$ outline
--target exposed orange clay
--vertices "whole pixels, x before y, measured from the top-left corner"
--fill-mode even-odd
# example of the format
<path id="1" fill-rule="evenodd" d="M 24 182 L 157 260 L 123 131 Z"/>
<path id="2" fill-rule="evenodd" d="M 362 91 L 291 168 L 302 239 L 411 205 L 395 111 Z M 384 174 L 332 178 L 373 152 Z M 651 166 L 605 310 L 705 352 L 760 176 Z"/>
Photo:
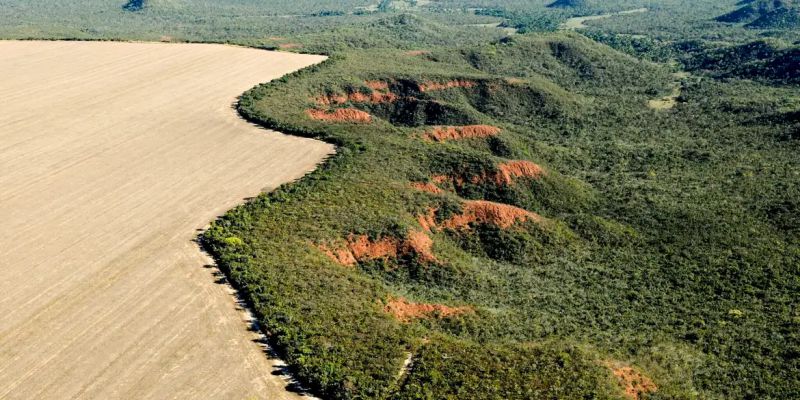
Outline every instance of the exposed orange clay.
<path id="1" fill-rule="evenodd" d="M 354 103 L 372 103 L 376 104 L 383 103 L 388 103 L 396 101 L 397 96 L 391 92 L 385 93 L 374 91 L 371 94 L 365 94 L 360 92 L 352 93 L 347 95 L 341 94 L 333 94 L 320 96 L 315 99 L 317 104 L 326 106 L 335 105 L 341 105 L 347 103 L 348 101 Z"/>
<path id="2" fill-rule="evenodd" d="M 396 259 L 399 254 L 416 254 L 423 262 L 439 263 L 432 251 L 433 241 L 424 231 L 411 231 L 405 239 L 401 241 L 395 238 L 385 237 L 376 241 L 372 241 L 365 235 L 350 235 L 343 247 L 335 248 L 324 245 L 316 246 L 333 261 L 344 266 L 354 266 L 360 261 L 367 261 L 379 259 Z"/>
<path id="3" fill-rule="evenodd" d="M 431 179 L 432 181 L 437 184 L 441 184 L 447 182 L 451 178 L 446 175 L 435 175 L 431 177 Z"/>
<path id="4" fill-rule="evenodd" d="M 417 220 L 420 225 L 425 232 L 431 232 L 432 229 L 436 227 L 435 217 L 436 209 L 430 207 L 425 214 L 418 215 Z"/>
<path id="5" fill-rule="evenodd" d="M 367 80 L 369 81 L 365 81 L 365 85 L 371 89 L 380 91 L 387 90 L 389 87 L 389 83 L 384 81 L 374 80 Z"/>
<path id="6" fill-rule="evenodd" d="M 516 178 L 530 178 L 537 179 L 543 176 L 545 172 L 540 166 L 532 162 L 524 160 L 520 160 L 499 164 L 497 168 L 499 170 L 490 178 L 498 185 L 511 185 Z"/>
<path id="7" fill-rule="evenodd" d="M 317 104 L 325 106 L 338 105 L 345 104 L 348 100 L 348 96 L 341 94 L 330 94 L 317 97 L 315 101 Z"/>
<path id="8" fill-rule="evenodd" d="M 357 261 L 350 250 L 345 248 L 341 249 L 332 249 L 324 245 L 319 245 L 318 248 L 326 255 L 332 260 L 337 263 L 346 266 L 352 266 L 356 265 Z"/>
<path id="9" fill-rule="evenodd" d="M 440 185 L 447 182 L 451 182 L 458 187 L 461 187 L 467 180 L 473 184 L 479 184 L 487 181 L 492 182 L 499 186 L 506 185 L 510 185 L 516 180 L 520 178 L 527 178 L 538 179 L 545 175 L 546 171 L 538 165 L 532 162 L 525 160 L 516 160 L 499 164 L 494 172 L 477 175 L 467 178 L 459 176 L 435 175 L 431 177 L 431 181 L 436 184 Z M 430 183 L 416 183 L 411 185 L 420 190 L 430 191 L 429 188 L 423 188 L 423 185 L 434 187 L 438 189 L 438 193 L 442 192 L 441 188 Z"/>
<path id="10" fill-rule="evenodd" d="M 455 140 L 469 138 L 483 138 L 497 135 L 501 131 L 500 128 L 487 125 L 470 125 L 466 126 L 451 126 L 437 127 L 423 135 L 424 139 L 440 142 L 448 140 Z"/>
<path id="11" fill-rule="evenodd" d="M 359 92 L 349 94 L 348 97 L 349 101 L 356 103 L 385 103 L 394 102 L 397 98 L 396 94 L 390 93 L 384 93 L 376 91 L 371 92 L 373 93 L 366 94 Z"/>
<path id="12" fill-rule="evenodd" d="M 433 253 L 432 249 L 433 245 L 433 241 L 424 231 L 411 231 L 408 235 L 403 244 L 403 253 L 408 254 L 416 254 L 422 262 L 438 263 L 438 260 Z"/>
<path id="13" fill-rule="evenodd" d="M 621 366 L 617 363 L 611 362 L 606 362 L 605 365 L 610 368 L 614 376 L 617 378 L 620 385 L 624 390 L 626 397 L 633 400 L 638 400 L 643 393 L 649 393 L 657 391 L 658 388 L 651 379 L 635 369 L 629 366 Z"/>
<path id="14" fill-rule="evenodd" d="M 403 298 L 390 299 L 384 308 L 384 311 L 393 316 L 400 322 L 407 323 L 420 318 L 429 318 L 433 317 L 442 318 L 474 312 L 474 308 L 468 306 L 452 307 L 440 304 L 416 303 L 410 302 Z"/>
<path id="15" fill-rule="evenodd" d="M 398 253 L 398 240 L 391 238 L 384 238 L 377 241 L 370 241 L 366 235 L 351 235 L 348 239 L 348 248 L 356 260 L 372 260 L 382 258 L 396 258 Z"/>
<path id="16" fill-rule="evenodd" d="M 439 194 L 443 192 L 441 189 L 434 184 L 429 182 L 414 182 L 410 184 L 414 188 L 418 190 L 434 194 Z"/>
<path id="17" fill-rule="evenodd" d="M 449 89 L 454 88 L 471 88 L 477 86 L 476 82 L 465 80 L 451 80 L 453 81 L 441 82 L 426 82 L 419 84 L 419 90 L 422 92 L 426 92 Z"/>
<path id="18" fill-rule="evenodd" d="M 510 205 L 480 200 L 475 201 L 465 201 L 463 208 L 463 213 L 452 217 L 442 223 L 442 227 L 454 229 L 463 229 L 468 228 L 471 223 L 491 224 L 506 229 L 518 222 L 532 221 L 537 222 L 541 222 L 543 217 L 529 211 Z"/>
<path id="19" fill-rule="evenodd" d="M 464 178 L 460 176 L 437 175 L 431 177 L 432 181 L 437 184 L 443 184 L 449 182 L 453 183 L 457 187 L 462 187 L 465 182 Z M 471 177 L 470 181 L 473 183 L 478 183 L 483 179 L 480 177 Z"/>
<path id="20" fill-rule="evenodd" d="M 388 103 L 393 102 L 397 100 L 397 96 L 393 93 L 389 92 L 385 93 L 377 92 L 373 92 L 370 97 L 370 101 L 374 103 Z"/>
<path id="21" fill-rule="evenodd" d="M 371 115 L 363 111 L 350 108 L 344 109 L 337 109 L 333 111 L 328 111 L 316 109 L 305 110 L 308 116 L 313 119 L 323 121 L 341 122 L 362 123 L 370 123 L 372 119 Z"/>

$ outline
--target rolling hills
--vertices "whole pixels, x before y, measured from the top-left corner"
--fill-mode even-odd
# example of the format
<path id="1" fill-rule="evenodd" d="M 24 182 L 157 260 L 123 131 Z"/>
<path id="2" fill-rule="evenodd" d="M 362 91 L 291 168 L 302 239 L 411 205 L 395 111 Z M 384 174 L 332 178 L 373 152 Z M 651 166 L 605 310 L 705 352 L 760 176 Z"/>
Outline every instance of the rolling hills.
<path id="1" fill-rule="evenodd" d="M 790 294 L 797 289 L 791 277 L 799 245 L 786 226 L 792 219 L 773 220 L 777 207 L 788 211 L 798 190 L 793 145 L 781 138 L 790 126 L 781 121 L 753 118 L 771 107 L 752 105 L 742 93 L 760 93 L 760 101 L 779 102 L 792 91 L 744 83 L 731 85 L 704 79 L 685 88 L 675 111 L 650 110 L 646 101 L 668 90 L 670 76 L 665 67 L 634 59 L 573 33 L 508 37 L 487 46 L 417 51 L 382 49 L 349 50 L 325 64 L 246 93 L 239 109 L 251 121 L 298 135 L 322 138 L 340 146 L 337 156 L 310 177 L 230 212 L 205 234 L 204 241 L 229 276 L 246 294 L 279 349 L 298 376 L 318 393 L 329 398 L 621 398 L 725 398 L 796 393 L 791 353 L 797 345 Z"/>

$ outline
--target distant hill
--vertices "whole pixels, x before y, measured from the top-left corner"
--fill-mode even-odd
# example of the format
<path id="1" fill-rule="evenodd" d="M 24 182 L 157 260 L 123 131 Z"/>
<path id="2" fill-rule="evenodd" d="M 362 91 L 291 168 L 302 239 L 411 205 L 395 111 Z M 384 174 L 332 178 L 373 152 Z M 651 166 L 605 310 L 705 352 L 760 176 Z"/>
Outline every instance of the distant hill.
<path id="1" fill-rule="evenodd" d="M 740 8 L 730 13 L 717 17 L 717 21 L 729 23 L 745 23 L 748 27 L 765 29 L 772 28 L 794 28 L 800 26 L 800 5 L 796 2 L 792 0 L 751 0 L 739 2 Z"/>
<path id="2" fill-rule="evenodd" d="M 747 25 L 747 27 L 765 29 L 776 28 L 780 28 L 784 29 L 789 28 L 800 28 L 800 5 L 794 5 L 793 7 L 777 9 L 764 15 Z"/>
<path id="3" fill-rule="evenodd" d="M 586 0 L 557 0 L 550 4 L 546 7 L 553 8 L 584 8 L 589 6 L 589 2 Z"/>
<path id="4" fill-rule="evenodd" d="M 743 44 L 716 48 L 702 46 L 691 48 L 692 44 L 688 43 L 680 45 L 687 55 L 683 62 L 685 69 L 689 71 L 705 71 L 718 78 L 737 78 L 765 80 L 774 84 L 800 84 L 800 46 L 780 42 L 772 40 L 758 40 Z"/>

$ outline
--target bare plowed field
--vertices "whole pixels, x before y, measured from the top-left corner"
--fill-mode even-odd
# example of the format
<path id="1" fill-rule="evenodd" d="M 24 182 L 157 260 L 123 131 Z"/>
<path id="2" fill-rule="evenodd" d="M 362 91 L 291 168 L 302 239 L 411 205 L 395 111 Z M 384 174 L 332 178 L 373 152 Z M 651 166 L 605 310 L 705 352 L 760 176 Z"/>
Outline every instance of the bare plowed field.
<path id="1" fill-rule="evenodd" d="M 269 52 L 221 45 L 59 42 L 0 42 L 0 275 L 0 399 L 206 399 L 293 398 L 282 378 L 273 374 L 275 363 L 266 356 L 227 286 L 219 284 L 209 261 L 193 242 L 199 228 L 244 199 L 304 175 L 333 150 L 328 144 L 267 131 L 242 121 L 231 107 L 237 96 L 253 86 L 322 60 L 316 56 Z"/>

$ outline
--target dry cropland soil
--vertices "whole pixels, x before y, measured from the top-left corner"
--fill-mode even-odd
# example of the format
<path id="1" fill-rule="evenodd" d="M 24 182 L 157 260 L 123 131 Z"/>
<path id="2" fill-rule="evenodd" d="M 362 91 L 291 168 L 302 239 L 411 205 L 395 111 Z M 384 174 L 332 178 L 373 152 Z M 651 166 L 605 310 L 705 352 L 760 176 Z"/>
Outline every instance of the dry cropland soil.
<path id="1" fill-rule="evenodd" d="M 264 354 L 228 286 L 215 283 L 214 268 L 192 240 L 208 222 L 245 199 L 306 174 L 334 150 L 328 144 L 260 129 L 241 120 L 232 107 L 237 96 L 255 85 L 321 61 L 323 57 L 256 50 L 220 45 L 92 42 L 7 42 L 0 42 L 0 272 L 0 399 L 290 399 L 298 396 L 285 390 L 286 380 L 272 374 L 278 363 Z"/>

